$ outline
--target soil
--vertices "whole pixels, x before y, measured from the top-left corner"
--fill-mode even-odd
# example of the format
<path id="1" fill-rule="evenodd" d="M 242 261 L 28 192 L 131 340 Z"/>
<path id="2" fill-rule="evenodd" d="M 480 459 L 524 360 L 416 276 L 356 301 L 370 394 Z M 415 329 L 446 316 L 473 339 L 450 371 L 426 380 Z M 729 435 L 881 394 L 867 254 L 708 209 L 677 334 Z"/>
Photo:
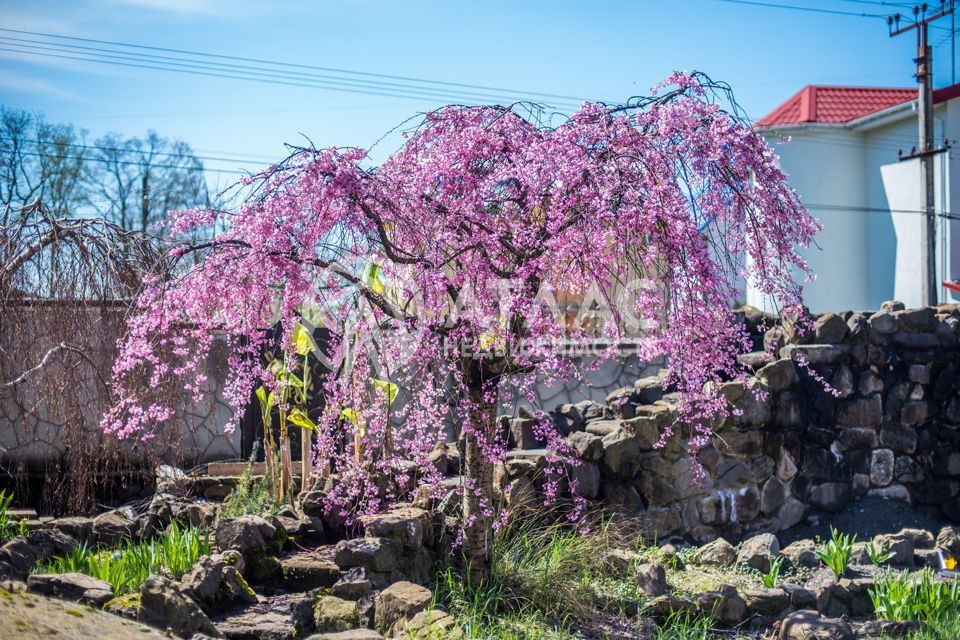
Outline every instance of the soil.
<path id="1" fill-rule="evenodd" d="M 916 528 L 930 530 L 935 537 L 942 527 L 953 523 L 945 519 L 936 507 L 912 506 L 900 501 L 873 497 L 865 497 L 848 505 L 841 512 L 833 513 L 820 510 L 811 510 L 803 522 L 789 529 L 776 533 L 782 547 L 800 539 L 829 538 L 831 525 L 842 533 L 856 534 L 859 541 L 868 541 L 878 534 L 885 533 L 895 533 L 904 528 Z"/>
<path id="2" fill-rule="evenodd" d="M 96 638 L 100 640 L 154 640 L 169 639 L 167 635 L 156 629 L 73 602 L 62 601 L 23 591 L 9 591 L 0 587 L 0 636 L 6 640 L 47 640 L 87 638 Z"/>

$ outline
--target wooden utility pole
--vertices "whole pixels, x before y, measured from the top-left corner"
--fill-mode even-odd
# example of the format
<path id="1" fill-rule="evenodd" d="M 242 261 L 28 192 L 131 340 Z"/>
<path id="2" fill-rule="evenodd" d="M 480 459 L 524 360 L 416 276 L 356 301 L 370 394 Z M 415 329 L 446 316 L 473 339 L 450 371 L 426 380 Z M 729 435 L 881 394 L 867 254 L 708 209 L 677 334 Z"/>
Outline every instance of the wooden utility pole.
<path id="1" fill-rule="evenodd" d="M 149 169 L 145 169 L 142 178 L 142 189 L 141 212 L 141 232 L 145 234 L 147 233 L 149 221 L 149 207 L 150 203 L 149 184 Z"/>
<path id="2" fill-rule="evenodd" d="M 887 19 L 891 37 L 917 29 L 917 67 L 919 127 L 919 148 L 910 154 L 900 156 L 901 161 L 919 157 L 921 165 L 921 191 L 924 195 L 925 223 L 922 228 L 921 237 L 923 262 L 921 272 L 921 289 L 925 303 L 932 306 L 938 304 L 940 287 L 936 277 L 935 242 L 936 228 L 934 169 L 933 161 L 934 156 L 945 151 L 946 147 L 934 148 L 933 85 L 933 51 L 928 39 L 928 25 L 937 19 L 953 14 L 955 0 L 941 1 L 937 12 L 927 14 L 930 6 L 926 3 L 913 7 L 914 20 L 906 26 L 900 27 L 900 13 Z"/>

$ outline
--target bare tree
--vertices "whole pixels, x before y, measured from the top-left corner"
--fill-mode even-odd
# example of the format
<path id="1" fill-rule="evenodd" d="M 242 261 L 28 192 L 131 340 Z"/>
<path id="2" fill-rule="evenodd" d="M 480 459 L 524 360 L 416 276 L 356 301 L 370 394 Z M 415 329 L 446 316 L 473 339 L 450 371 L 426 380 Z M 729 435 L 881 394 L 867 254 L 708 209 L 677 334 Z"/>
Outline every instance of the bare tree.
<path id="1" fill-rule="evenodd" d="M 9 224 L 11 211 L 20 209 L 41 198 L 50 210 L 60 213 L 73 212 L 84 199 L 83 189 L 84 177 L 88 167 L 83 152 L 85 131 L 76 131 L 72 125 L 48 123 L 42 115 L 20 110 L 0 107 L 0 205 L 3 209 L 2 224 Z"/>
<path id="2" fill-rule="evenodd" d="M 89 188 L 89 201 L 99 215 L 125 229 L 148 233 L 170 210 L 209 205 L 209 199 L 202 163 L 196 158 L 187 143 L 162 137 L 151 130 L 145 139 L 135 138 L 125 139 L 117 134 L 109 134 L 98 139 L 93 147 L 92 158 L 97 166 L 90 175 Z"/>
<path id="3" fill-rule="evenodd" d="M 109 379 L 115 344 L 124 331 L 123 319 L 145 273 L 166 265 L 155 240 L 97 218 L 57 216 L 37 199 L 32 205 L 10 211 L 8 223 L 0 225 L 0 425 L 3 437 L 0 452 L 5 472 L 14 477 L 23 498 L 39 489 L 41 506 L 54 512 L 87 512 L 110 490 L 114 478 L 132 473 L 137 462 L 115 446 L 98 428 L 100 417 L 111 401 Z"/>

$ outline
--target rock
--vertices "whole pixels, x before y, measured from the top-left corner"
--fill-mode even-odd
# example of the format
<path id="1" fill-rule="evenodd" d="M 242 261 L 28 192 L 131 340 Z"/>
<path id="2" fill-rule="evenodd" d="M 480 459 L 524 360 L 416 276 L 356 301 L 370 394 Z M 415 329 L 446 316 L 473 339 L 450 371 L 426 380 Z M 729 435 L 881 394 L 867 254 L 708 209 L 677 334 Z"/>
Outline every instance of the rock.
<path id="1" fill-rule="evenodd" d="M 777 478 L 784 482 L 790 482 L 795 476 L 798 470 L 796 465 L 791 455 L 784 450 L 777 465 L 776 472 Z"/>
<path id="2" fill-rule="evenodd" d="M 365 569 L 361 567 L 356 567 L 343 572 L 340 578 L 332 587 L 332 592 L 335 596 L 351 600 L 358 600 L 373 589 L 376 578 Z M 381 585 L 385 588 L 387 584 Z"/>
<path id="3" fill-rule="evenodd" d="M 360 517 L 366 537 L 390 539 L 397 543 L 401 549 L 407 552 L 415 551 L 423 546 L 426 531 L 430 525 L 431 517 L 427 511 L 413 507 L 405 506 L 395 506 L 382 513 Z"/>
<path id="4" fill-rule="evenodd" d="M 620 577 L 625 577 L 630 575 L 633 570 L 634 566 L 638 564 L 642 557 L 639 553 L 629 549 L 615 549 L 608 550 L 603 556 L 602 561 L 604 568 L 615 576 Z"/>
<path id="5" fill-rule="evenodd" d="M 156 467 L 154 476 L 155 478 L 155 494 L 169 494 L 175 496 L 184 496 L 188 495 L 190 486 L 190 477 L 182 470 L 173 466 L 164 464 Z"/>
<path id="6" fill-rule="evenodd" d="M 745 564 L 763 573 L 769 571 L 771 558 L 778 555 L 780 551 L 779 542 L 774 534 L 767 533 L 754 536 L 743 542 L 737 556 L 737 563 Z"/>
<path id="7" fill-rule="evenodd" d="M 38 549 L 29 543 L 27 539 L 21 536 L 17 536 L 0 546 L 0 577 L 7 578 L 25 579 L 38 560 Z"/>
<path id="8" fill-rule="evenodd" d="M 901 417 L 900 421 L 903 426 L 912 427 L 917 427 L 927 422 L 933 412 L 930 403 L 924 400 L 912 400 L 904 404 L 901 410 Z"/>
<path id="9" fill-rule="evenodd" d="M 833 512 L 838 512 L 851 501 L 851 489 L 850 484 L 837 482 L 828 482 L 822 484 L 810 486 L 809 501 L 813 504 L 825 510 Z"/>
<path id="10" fill-rule="evenodd" d="M 596 420 L 587 423 L 586 430 L 589 433 L 603 437 L 619 429 L 621 423 L 620 420 Z"/>
<path id="11" fill-rule="evenodd" d="M 853 450 L 872 449 L 876 447 L 879 441 L 877 432 L 871 428 L 859 428 L 851 427 L 840 430 L 836 437 L 836 441 L 837 449 L 841 452 L 845 452 Z"/>
<path id="12" fill-rule="evenodd" d="M 393 540 L 382 538 L 359 538 L 348 540 L 342 540 L 335 546 L 334 561 L 340 569 L 346 569 L 354 567 L 363 567 L 375 572 L 388 573 L 399 567 L 400 548 Z"/>
<path id="13" fill-rule="evenodd" d="M 849 564 L 857 566 L 866 566 L 871 564 L 866 548 L 866 543 L 862 542 L 853 543 Z"/>
<path id="14" fill-rule="evenodd" d="M 141 585 L 138 619 L 142 622 L 171 632 L 187 639 L 198 632 L 217 637 L 221 635 L 197 603 L 179 591 L 173 581 L 161 576 L 151 576 Z"/>
<path id="15" fill-rule="evenodd" d="M 339 632 L 351 630 L 361 626 L 361 621 L 357 603 L 334 596 L 320 596 L 317 601 L 314 610 L 314 619 L 317 630 L 321 632 Z"/>
<path id="16" fill-rule="evenodd" d="M 456 620 L 448 613 L 440 609 L 433 609 L 419 612 L 410 619 L 399 631 L 403 633 L 401 637 L 413 640 L 433 640 L 446 639 L 459 640 L 463 638 L 463 633 L 457 626 Z"/>
<path id="17" fill-rule="evenodd" d="M 587 462 L 581 462 L 580 464 L 574 465 L 568 465 L 568 471 L 570 486 L 570 490 L 573 495 L 589 499 L 595 498 L 599 494 L 602 478 L 598 464 Z"/>
<path id="18" fill-rule="evenodd" d="M 876 548 L 881 549 L 894 554 L 889 561 L 890 564 L 908 566 L 913 566 L 914 559 L 915 539 L 913 532 L 914 530 L 905 529 L 900 532 L 892 534 L 880 534 L 874 537 L 873 543 Z"/>
<path id="19" fill-rule="evenodd" d="M 235 549 L 245 553 L 256 551 L 265 551 L 268 546 L 268 541 L 272 540 L 277 533 L 277 529 L 263 517 L 250 515 L 220 520 L 216 523 L 213 534 L 213 540 L 217 548 L 221 550 Z"/>
<path id="20" fill-rule="evenodd" d="M 789 560 L 792 565 L 803 567 L 812 568 L 819 566 L 820 562 L 816 554 L 816 546 L 812 540 L 806 539 L 802 539 L 794 542 L 781 550 L 781 554 Z"/>
<path id="21" fill-rule="evenodd" d="M 784 590 L 790 598 L 791 606 L 796 609 L 800 609 L 815 608 L 817 603 L 817 597 L 810 589 L 786 582 L 780 585 L 780 588 Z"/>
<path id="22" fill-rule="evenodd" d="M 866 495 L 870 497 L 884 498 L 890 500 L 897 500 L 909 504 L 913 504 L 909 490 L 904 486 L 900 484 L 892 484 L 886 487 L 874 488 L 869 490 Z"/>
<path id="23" fill-rule="evenodd" d="M 139 527 L 132 514 L 123 509 L 117 509 L 99 515 L 93 519 L 92 524 L 93 537 L 100 546 L 115 547 L 125 540 L 132 540 L 137 532 Z"/>
<path id="24" fill-rule="evenodd" d="M 897 328 L 897 321 L 892 312 L 884 310 L 881 310 L 871 316 L 868 320 L 868 324 L 871 330 L 879 334 L 888 335 L 896 332 Z"/>
<path id="25" fill-rule="evenodd" d="M 741 364 L 753 370 L 757 370 L 770 361 L 770 355 L 764 351 L 755 351 L 757 352 L 744 353 L 737 356 L 737 361 Z"/>
<path id="26" fill-rule="evenodd" d="M 845 359 L 849 351 L 849 347 L 844 344 L 837 345 L 825 344 L 809 344 L 805 345 L 793 344 L 788 344 L 780 350 L 780 358 L 788 358 L 797 361 L 799 357 L 805 359 L 808 364 L 813 365 L 824 365 L 835 364 Z"/>
<path id="27" fill-rule="evenodd" d="M 927 332 L 935 330 L 936 326 L 936 312 L 934 308 L 930 307 L 922 307 L 924 308 L 906 309 L 893 312 L 901 328 L 907 331 L 916 332 Z"/>
<path id="28" fill-rule="evenodd" d="M 699 548 L 693 555 L 693 563 L 702 565 L 724 567 L 732 566 L 737 560 L 737 550 L 728 542 L 722 538 L 717 539 Z"/>
<path id="29" fill-rule="evenodd" d="M 604 436 L 602 442 L 604 452 L 603 463 L 605 472 L 614 478 L 622 480 L 632 480 L 638 473 L 641 465 L 640 448 L 634 434 L 626 430 L 618 428 L 618 429 Z"/>
<path id="30" fill-rule="evenodd" d="M 322 556 L 316 552 L 305 551 L 280 559 L 280 566 L 284 588 L 289 591 L 307 591 L 318 588 L 325 588 L 333 586 L 340 578 L 340 568 L 332 558 Z"/>
<path id="31" fill-rule="evenodd" d="M 860 625 L 858 639 L 861 640 L 892 640 L 896 638 L 913 638 L 919 635 L 921 628 L 920 622 L 912 621 L 869 620 Z"/>
<path id="32" fill-rule="evenodd" d="M 131 593 L 116 597 L 103 604 L 103 610 L 109 613 L 132 620 L 137 620 L 140 604 L 140 594 L 138 593 Z"/>
<path id="33" fill-rule="evenodd" d="M 956 526 L 944 526 L 939 532 L 936 539 L 936 546 L 944 549 L 955 555 L 960 555 L 960 527 Z"/>
<path id="34" fill-rule="evenodd" d="M 374 626 L 379 632 L 390 635 L 392 629 L 399 623 L 404 623 L 408 621 L 416 614 L 426 609 L 433 599 L 433 594 L 429 589 L 406 581 L 401 581 L 393 584 L 379 594 L 376 598 L 374 609 Z"/>
<path id="35" fill-rule="evenodd" d="M 86 517 L 64 517 L 47 522 L 44 526 L 49 529 L 61 532 L 81 544 L 85 543 L 92 544 L 95 542 L 93 536 L 93 519 Z"/>
<path id="36" fill-rule="evenodd" d="M 305 636 L 315 628 L 314 615 L 315 595 L 299 593 L 295 594 L 276 593 L 268 597 L 261 597 L 256 604 L 238 609 L 233 609 L 217 617 L 216 625 L 223 635 L 233 640 L 291 640 Z"/>
<path id="37" fill-rule="evenodd" d="M 352 630 L 339 632 L 315 634 L 308 637 L 307 640 L 385 640 L 382 635 L 370 629 L 354 629 Z"/>
<path id="38" fill-rule="evenodd" d="M 777 617 L 790 606 L 790 597 L 783 589 L 777 588 L 761 588 L 757 589 L 745 589 L 741 593 L 749 611 L 760 616 Z"/>
<path id="39" fill-rule="evenodd" d="M 784 484 L 776 477 L 770 477 L 764 484 L 760 494 L 760 511 L 766 515 L 773 515 L 780 507 L 786 499 L 788 490 Z"/>
<path id="40" fill-rule="evenodd" d="M 883 406 L 882 399 L 879 393 L 866 398 L 846 400 L 840 403 L 837 414 L 837 425 L 841 427 L 850 427 L 874 429 L 881 426 L 883 419 Z"/>
<path id="41" fill-rule="evenodd" d="M 683 615 L 687 613 L 694 614 L 697 609 L 697 605 L 689 599 L 671 594 L 667 594 L 655 598 L 647 603 L 643 611 L 644 614 L 659 620 L 663 620 L 674 614 Z"/>
<path id="42" fill-rule="evenodd" d="M 806 513 L 807 506 L 804 502 L 792 497 L 786 500 L 777 513 L 776 519 L 781 529 L 789 529 L 802 521 Z"/>
<path id="43" fill-rule="evenodd" d="M 113 597 L 113 589 L 110 584 L 92 577 L 79 573 L 65 573 L 61 574 L 32 574 L 27 579 L 27 588 L 42 594 L 73 601 L 94 601 L 101 600 L 105 602 Z"/>
<path id="44" fill-rule="evenodd" d="M 902 538 L 911 540 L 915 549 L 933 549 L 935 545 L 935 540 L 931 532 L 924 529 L 914 528 L 904 528 L 895 535 Z"/>
<path id="45" fill-rule="evenodd" d="M 192 503 L 188 505 L 180 512 L 178 517 L 180 517 L 190 524 L 197 527 L 201 526 L 211 528 L 216 519 L 218 508 L 215 503 L 207 502 L 202 503 Z"/>
<path id="46" fill-rule="evenodd" d="M 842 343 L 846 337 L 848 332 L 848 326 L 842 317 L 834 313 L 827 312 L 821 315 L 815 322 L 815 342 L 819 344 L 833 344 Z"/>
<path id="47" fill-rule="evenodd" d="M 893 479 L 895 456 L 892 450 L 888 449 L 876 449 L 872 451 L 870 466 L 870 482 L 872 486 L 887 486 Z"/>
<path id="48" fill-rule="evenodd" d="M 513 448 L 528 450 L 541 448 L 546 444 L 544 439 L 537 434 L 537 420 L 530 418 L 512 418 L 508 420 L 509 428 L 509 441 Z"/>
<path id="49" fill-rule="evenodd" d="M 634 395 L 639 404 L 651 404 L 662 398 L 664 391 L 663 386 L 664 380 L 657 376 L 649 376 L 636 380 L 634 384 Z"/>
<path id="50" fill-rule="evenodd" d="M 602 437 L 598 435 L 585 431 L 575 431 L 567 436 L 566 441 L 579 458 L 588 461 L 595 461 L 600 460 L 603 456 L 603 452 Z"/>
<path id="51" fill-rule="evenodd" d="M 180 582 L 183 588 L 208 612 L 225 609 L 237 604 L 251 604 L 257 601 L 256 596 L 241 574 L 244 568 L 243 556 L 234 549 L 223 553 L 200 557 L 191 570 L 184 575 Z"/>
<path id="52" fill-rule="evenodd" d="M 756 374 L 757 378 L 766 385 L 770 392 L 779 392 L 797 383 L 799 379 L 794 362 L 789 359 L 781 359 L 770 363 L 761 368 Z"/>
<path id="53" fill-rule="evenodd" d="M 912 382 L 920 384 L 929 384 L 931 381 L 931 373 L 932 369 L 930 364 L 911 364 L 908 369 L 908 379 Z"/>
<path id="54" fill-rule="evenodd" d="M 667 587 L 665 570 L 660 564 L 652 562 L 645 562 L 637 565 L 635 574 L 636 578 L 636 584 L 639 590 L 646 595 L 651 597 L 655 597 L 663 595 L 667 592 Z"/>
<path id="55" fill-rule="evenodd" d="M 855 636 L 852 628 L 847 621 L 837 618 L 825 618 L 816 611 L 810 610 L 800 610 L 792 613 L 785 617 L 780 626 L 779 640 L 855 640 Z"/>

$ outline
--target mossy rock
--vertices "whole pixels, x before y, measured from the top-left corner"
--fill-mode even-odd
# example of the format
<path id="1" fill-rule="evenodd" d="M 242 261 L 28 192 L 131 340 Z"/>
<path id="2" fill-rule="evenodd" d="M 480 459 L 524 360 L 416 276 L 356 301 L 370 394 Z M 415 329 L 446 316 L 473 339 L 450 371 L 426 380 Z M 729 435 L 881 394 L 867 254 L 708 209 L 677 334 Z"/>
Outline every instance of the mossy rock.
<path id="1" fill-rule="evenodd" d="M 282 577 L 282 572 L 279 560 L 273 556 L 261 554 L 249 554 L 245 559 L 245 569 L 244 573 L 247 580 L 252 583 L 261 584 L 277 580 L 278 582 Z"/>
<path id="2" fill-rule="evenodd" d="M 334 596 L 319 596 L 314 605 L 314 620 L 318 633 L 347 631 L 358 628 L 362 626 L 357 603 Z"/>
<path id="3" fill-rule="evenodd" d="M 108 601 L 103 607 L 104 611 L 126 618 L 134 620 L 138 619 L 138 614 L 140 606 L 140 594 L 135 592 L 118 596 Z"/>

